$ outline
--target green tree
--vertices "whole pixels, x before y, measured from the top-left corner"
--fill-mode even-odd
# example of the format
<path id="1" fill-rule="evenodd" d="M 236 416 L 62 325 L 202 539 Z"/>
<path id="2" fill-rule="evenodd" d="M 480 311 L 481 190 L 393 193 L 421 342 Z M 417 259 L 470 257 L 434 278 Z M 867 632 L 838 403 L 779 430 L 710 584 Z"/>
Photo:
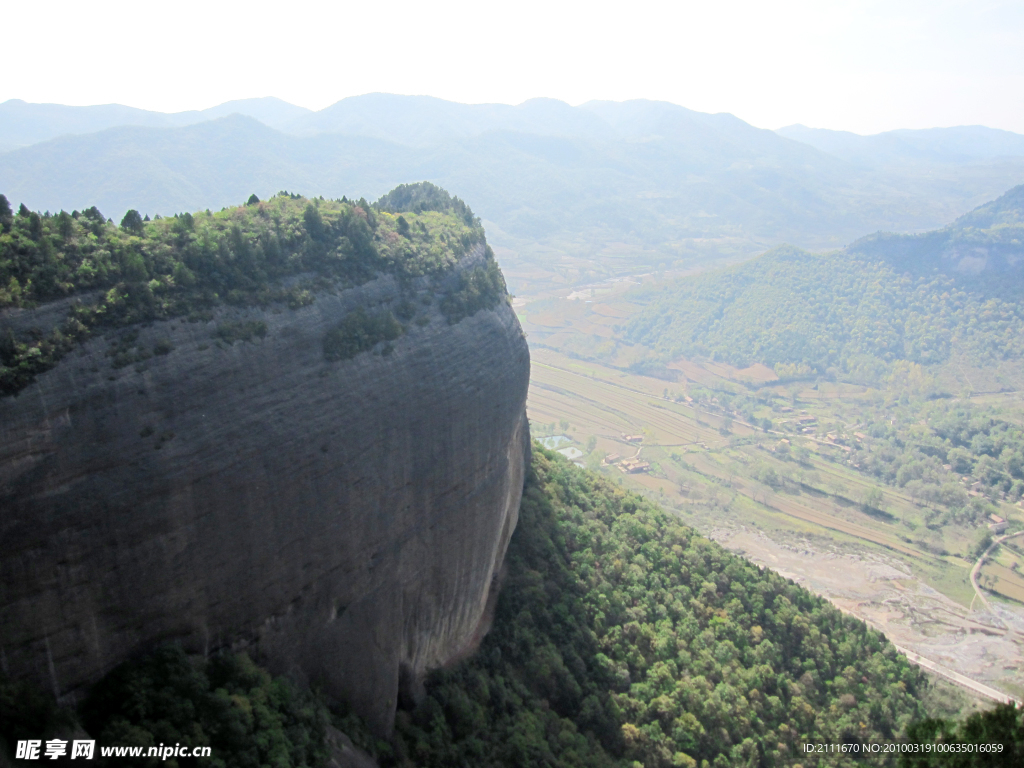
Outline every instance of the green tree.
<path id="1" fill-rule="evenodd" d="M 5 233 L 10 231 L 13 221 L 13 213 L 8 200 L 4 195 L 0 194 L 0 231 Z"/>
<path id="2" fill-rule="evenodd" d="M 58 226 L 58 230 L 63 240 L 67 241 L 74 234 L 74 220 L 66 211 L 62 210 L 57 216 Z"/>
<path id="3" fill-rule="evenodd" d="M 141 216 L 138 211 L 134 209 L 129 209 L 121 221 L 120 227 L 127 232 L 137 235 L 141 235 L 144 230 L 144 224 Z"/>
<path id="4" fill-rule="evenodd" d="M 883 511 L 883 504 L 884 498 L 882 492 L 877 488 L 873 487 L 866 490 L 862 496 L 861 506 L 866 511 Z"/>
<path id="5" fill-rule="evenodd" d="M 990 710 L 973 714 L 960 723 L 938 718 L 930 718 L 912 724 L 908 727 L 906 741 L 912 744 L 932 744 L 942 747 L 931 751 L 902 753 L 899 768 L 1016 768 L 1024 764 L 1024 708 L 1017 708 L 1011 704 L 999 704 Z"/>
<path id="6" fill-rule="evenodd" d="M 971 553 L 975 559 L 979 558 L 986 552 L 993 542 L 993 538 L 991 532 L 987 530 L 982 530 L 977 535 L 974 546 L 972 549 Z"/>
<path id="7" fill-rule="evenodd" d="M 217 655 L 208 660 L 189 656 L 176 647 L 163 647 L 150 654 L 121 665 L 94 687 L 80 709 L 84 727 L 103 745 L 149 746 L 177 743 L 210 746 L 215 763 L 229 768 L 270 765 L 282 768 L 324 765 L 328 756 L 324 735 L 331 718 L 325 707 L 310 696 L 301 694 L 282 678 L 275 679 L 244 655 Z M 162 764 L 152 759 L 146 763 L 155 767 Z"/>
<path id="8" fill-rule="evenodd" d="M 324 239 L 325 233 L 323 220 L 321 215 L 319 209 L 310 203 L 305 208 L 303 214 L 303 218 L 307 232 L 310 238 L 315 241 L 320 241 Z"/>

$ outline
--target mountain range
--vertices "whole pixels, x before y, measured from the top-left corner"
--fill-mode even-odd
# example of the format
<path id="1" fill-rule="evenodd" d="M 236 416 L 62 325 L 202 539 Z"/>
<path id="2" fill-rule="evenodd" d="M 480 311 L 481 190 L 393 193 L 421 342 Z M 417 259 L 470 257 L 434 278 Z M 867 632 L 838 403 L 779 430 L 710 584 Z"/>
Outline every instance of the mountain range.
<path id="1" fill-rule="evenodd" d="M 271 97 L 234 100 L 203 110 L 162 113 L 115 104 L 86 106 L 29 103 L 16 98 L 0 103 L 0 153 L 68 134 L 84 134 L 120 126 L 181 127 L 236 114 L 252 117 L 267 126 L 294 135 L 333 133 L 374 137 L 410 146 L 425 146 L 449 139 L 473 137 L 491 131 L 514 131 L 542 135 L 604 139 L 647 140 L 681 134 L 697 126 L 749 140 L 743 129 L 752 127 L 730 114 L 704 114 L 665 102 L 638 100 L 626 102 L 592 101 L 575 108 L 557 99 L 533 98 L 515 106 L 503 104 L 463 104 L 432 97 L 374 93 L 346 98 L 317 112 Z M 890 131 L 868 136 L 795 124 L 774 131 L 777 135 L 805 144 L 845 160 L 880 164 L 923 160 L 955 164 L 983 159 L 1024 156 L 1024 135 L 980 126 Z"/>
<path id="2" fill-rule="evenodd" d="M 864 136 L 850 132 L 810 128 L 798 124 L 785 127 L 776 131 L 779 135 L 808 144 L 847 161 L 874 166 L 895 163 L 934 162 L 948 164 L 961 164 L 997 158 L 1018 157 L 1024 155 L 1024 136 L 1012 132 L 979 126 L 967 126 L 911 130 L 905 129 Z"/>
<path id="3" fill-rule="evenodd" d="M 428 179 L 475 203 L 515 291 L 653 269 L 690 269 L 698 264 L 747 257 L 784 242 L 811 249 L 837 248 L 875 231 L 921 231 L 933 229 L 1024 181 L 1024 136 L 981 127 L 892 132 L 869 137 L 791 126 L 776 132 L 757 128 L 729 114 L 706 114 L 658 101 L 592 102 L 576 107 L 551 99 L 533 99 L 516 106 L 496 104 L 466 105 L 429 97 L 370 94 L 345 99 L 316 113 L 270 98 L 230 102 L 204 111 L 163 114 L 119 106 L 71 107 L 10 101 L 0 104 L 0 147 L 23 146 L 0 153 L 0 192 L 35 209 L 82 209 L 94 205 L 116 220 L 130 207 L 152 215 L 222 207 L 254 193 L 263 198 L 283 189 L 327 197 L 376 196 L 401 183 Z"/>
<path id="4" fill-rule="evenodd" d="M 167 113 L 151 111 L 115 104 L 87 106 L 70 106 L 57 104 L 29 103 L 19 99 L 13 99 L 0 103 L 0 152 L 34 144 L 64 135 L 90 133 L 118 126 L 177 127 L 203 122 L 236 113 L 251 117 L 271 127 L 281 128 L 311 111 L 272 97 L 229 101 L 209 109 Z"/>

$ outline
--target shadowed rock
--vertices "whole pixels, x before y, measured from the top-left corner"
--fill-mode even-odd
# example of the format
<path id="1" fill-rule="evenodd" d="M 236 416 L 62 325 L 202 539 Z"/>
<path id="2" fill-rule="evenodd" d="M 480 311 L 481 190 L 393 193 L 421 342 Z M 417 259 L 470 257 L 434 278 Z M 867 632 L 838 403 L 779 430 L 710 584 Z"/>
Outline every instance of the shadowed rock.
<path id="1" fill-rule="evenodd" d="M 325 333 L 356 307 L 371 307 L 398 299 L 398 285 L 386 276 L 338 295 L 324 294 L 302 309 L 218 309 L 212 323 L 162 322 L 138 330 L 137 346 L 162 350 L 142 363 L 114 369 L 108 354 L 117 338 L 94 338 L 15 397 L 0 399 L 0 660 L 13 676 L 36 678 L 64 701 L 77 701 L 84 689 L 130 655 L 171 639 L 198 653 L 249 645 L 275 671 L 323 685 L 328 693 L 348 700 L 380 735 L 391 731 L 401 681 L 404 696 L 415 698 L 424 672 L 459 654 L 473 639 L 516 520 L 529 442 L 524 408 L 530 368 L 527 345 L 515 315 L 505 303 L 449 326 L 433 305 L 427 325 L 412 324 L 392 348 L 327 363 L 321 345 Z M 219 323 L 265 322 L 267 334 L 229 345 L 214 336 Z"/>

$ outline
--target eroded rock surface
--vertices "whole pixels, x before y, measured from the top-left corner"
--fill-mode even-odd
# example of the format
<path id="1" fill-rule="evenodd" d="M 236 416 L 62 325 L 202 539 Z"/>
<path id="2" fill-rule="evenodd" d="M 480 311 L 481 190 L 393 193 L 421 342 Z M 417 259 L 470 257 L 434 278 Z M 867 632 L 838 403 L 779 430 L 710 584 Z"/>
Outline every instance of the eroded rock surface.
<path id="1" fill-rule="evenodd" d="M 413 697 L 424 671 L 456 656 L 473 637 L 516 520 L 529 444 L 525 407 L 529 373 L 528 347 L 515 315 L 505 303 L 450 326 L 432 305 L 427 325 L 412 324 L 390 354 L 365 353 L 344 362 L 326 363 L 320 346 L 325 332 L 353 309 L 398 299 L 398 287 L 389 277 L 337 295 L 323 294 L 303 309 L 220 309 L 212 322 L 165 321 L 140 330 L 138 343 L 172 351 L 117 370 L 108 354 L 117 338 L 94 338 L 15 397 L 0 399 L 0 658 L 11 675 L 35 677 L 67 702 L 128 656 L 167 639 L 197 652 L 250 644 L 274 671 L 316 682 L 351 703 L 380 734 L 390 731 L 400 690 Z M 265 321 L 266 337 L 226 344 L 214 336 L 219 322 Z"/>

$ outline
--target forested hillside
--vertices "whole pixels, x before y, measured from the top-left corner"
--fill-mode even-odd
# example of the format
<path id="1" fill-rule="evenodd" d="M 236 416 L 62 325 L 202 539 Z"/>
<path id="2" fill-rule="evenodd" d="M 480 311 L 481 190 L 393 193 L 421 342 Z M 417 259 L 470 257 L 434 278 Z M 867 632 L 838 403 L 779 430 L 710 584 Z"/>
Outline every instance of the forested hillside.
<path id="1" fill-rule="evenodd" d="M 764 766 L 817 765 L 800 752 L 806 742 L 862 744 L 900 739 L 911 722 L 927 714 L 921 702 L 926 680 L 882 636 L 801 587 L 724 550 L 648 502 L 539 448 L 534 456 L 492 630 L 472 657 L 429 678 L 426 698 L 415 710 L 399 712 L 397 739 L 390 745 L 369 739 L 356 720 L 336 707 L 332 718 L 378 756 L 382 766 L 581 766 Z M 324 758 L 324 729 L 330 717 L 322 704 L 235 657 L 189 661 L 179 651 L 165 650 L 146 660 L 129 663 L 99 684 L 80 710 L 81 722 L 104 744 L 144 744 L 178 740 L 215 745 L 227 765 L 321 765 Z M 14 720 L 19 729 L 57 727 L 62 719 L 39 702 Z M 828 765 L 887 764 L 879 757 L 861 761 L 830 756 Z M 18 688 L 5 684 L 0 693 L 14 695 Z"/>
<path id="2" fill-rule="evenodd" d="M 979 364 L 1024 357 L 1024 306 L 1020 301 L 991 297 L 943 273 L 919 276 L 903 273 L 883 261 L 869 261 L 846 252 L 811 254 L 785 246 L 738 267 L 685 279 L 666 288 L 627 325 L 626 336 L 632 342 L 645 344 L 668 356 L 708 356 L 742 367 L 758 362 L 774 367 L 784 363 L 816 375 L 845 376 L 872 383 L 881 381 L 894 361 L 905 360 L 924 365 L 942 363 L 956 350 Z"/>
<path id="3" fill-rule="evenodd" d="M 857 257 L 871 261 L 883 261 L 899 271 L 927 277 L 937 271 L 956 276 L 959 281 L 985 294 L 1020 298 L 1024 293 L 1024 184 L 1010 190 L 996 200 L 979 207 L 942 229 L 918 235 L 879 233 L 856 241 L 846 250 Z"/>
<path id="4" fill-rule="evenodd" d="M 425 766 L 719 766 L 815 764 L 800 755 L 802 742 L 864 743 L 898 738 L 911 720 L 924 714 L 920 700 L 925 685 L 923 675 L 878 634 L 790 581 L 723 550 L 649 503 L 547 452 L 537 451 L 528 481 L 519 524 L 508 555 L 508 572 L 492 630 L 472 659 L 429 680 L 427 700 L 411 713 L 401 714 L 398 764 Z M 830 765 L 854 764 L 837 757 Z"/>
<path id="5" fill-rule="evenodd" d="M 977 365 L 1024 358 L 1024 185 L 971 212 L 944 229 L 920 235 L 875 234 L 837 252 L 814 254 L 784 246 L 737 267 L 679 280 L 661 291 L 626 327 L 626 337 L 669 356 L 704 356 L 744 367 L 754 363 L 876 384 L 885 378 L 893 362 L 901 360 L 927 366 L 942 363 L 956 352 Z"/>
<path id="6" fill-rule="evenodd" d="M 150 221 L 131 209 L 117 226 L 95 208 L 54 214 L 29 211 L 23 204 L 16 213 L 0 194 L 0 312 L 69 298 L 51 332 L 16 331 L 16 312 L 7 311 L 0 341 L 0 395 L 17 392 L 34 376 L 50 367 L 73 347 L 102 328 L 181 316 L 194 320 L 208 319 L 210 308 L 219 303 L 262 306 L 276 302 L 295 307 L 310 303 L 316 290 L 336 290 L 362 283 L 379 274 L 391 274 L 404 284 L 423 276 L 438 281 L 475 245 L 484 243 L 483 227 L 467 205 L 431 184 L 403 186 L 407 196 L 415 192 L 415 210 L 387 197 L 386 209 L 360 201 L 309 199 L 283 191 L 264 203 L 252 195 L 247 204 L 213 212 L 186 213 Z M 506 290 L 489 247 L 483 264 L 446 286 L 440 304 L 451 322 L 497 302 Z M 414 305 L 393 308 L 398 317 L 378 318 L 366 329 L 349 329 L 356 335 L 397 333 L 398 323 L 413 320 Z M 254 332 L 259 329 L 225 329 L 227 336 Z M 157 350 L 132 354 L 162 354 Z"/>

